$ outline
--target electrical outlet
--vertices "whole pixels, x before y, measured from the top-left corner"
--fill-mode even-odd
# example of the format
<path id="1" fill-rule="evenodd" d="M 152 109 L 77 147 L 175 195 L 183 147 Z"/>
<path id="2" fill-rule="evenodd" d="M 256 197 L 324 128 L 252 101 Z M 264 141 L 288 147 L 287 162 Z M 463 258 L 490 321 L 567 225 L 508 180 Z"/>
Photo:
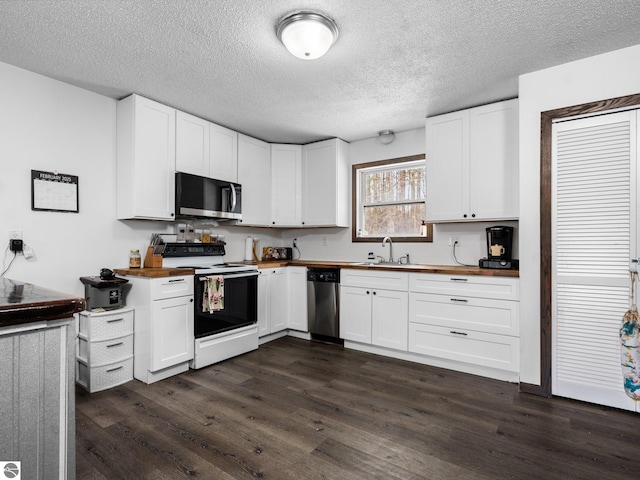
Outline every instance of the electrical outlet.
<path id="1" fill-rule="evenodd" d="M 293 248 L 297 248 L 297 238 L 294 238 L 292 242 L 292 244 Z"/>
<path id="2" fill-rule="evenodd" d="M 9 246 L 11 251 L 16 253 L 24 251 L 23 250 L 23 241 L 20 239 L 11 239 L 10 242 L 10 246 Z"/>
<path id="3" fill-rule="evenodd" d="M 454 244 L 458 244 L 458 240 L 457 237 L 453 236 L 449 236 L 448 239 L 448 244 L 449 246 L 453 246 Z"/>
<path id="4" fill-rule="evenodd" d="M 22 230 L 9 230 L 9 239 L 12 240 L 21 240 L 23 239 L 22 234 Z"/>
<path id="5" fill-rule="evenodd" d="M 322 245 L 324 246 L 328 246 L 328 236 L 324 236 L 323 238 Z"/>

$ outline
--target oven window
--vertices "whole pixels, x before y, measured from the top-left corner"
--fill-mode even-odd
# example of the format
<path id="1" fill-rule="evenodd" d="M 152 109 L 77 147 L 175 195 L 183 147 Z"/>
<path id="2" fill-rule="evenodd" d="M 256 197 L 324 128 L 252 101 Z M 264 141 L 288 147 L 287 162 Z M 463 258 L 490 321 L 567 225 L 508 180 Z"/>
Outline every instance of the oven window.
<path id="1" fill-rule="evenodd" d="M 256 323 L 257 319 L 257 275 L 238 278 L 224 278 L 224 309 L 211 313 L 207 310 L 203 310 L 203 298 L 205 283 L 205 275 L 196 276 L 194 315 L 195 319 L 195 337 L 200 338 Z"/>

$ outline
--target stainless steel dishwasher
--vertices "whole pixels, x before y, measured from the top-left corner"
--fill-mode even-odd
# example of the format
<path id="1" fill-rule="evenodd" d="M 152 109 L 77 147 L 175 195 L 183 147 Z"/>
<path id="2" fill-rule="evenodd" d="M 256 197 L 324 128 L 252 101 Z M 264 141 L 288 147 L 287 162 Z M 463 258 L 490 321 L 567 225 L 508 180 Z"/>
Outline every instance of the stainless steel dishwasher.
<path id="1" fill-rule="evenodd" d="M 340 268 L 316 268 L 308 267 L 307 272 L 308 324 L 312 338 L 316 338 L 320 340 L 326 340 L 341 343 L 339 339 L 340 332 L 339 323 L 339 290 Z"/>

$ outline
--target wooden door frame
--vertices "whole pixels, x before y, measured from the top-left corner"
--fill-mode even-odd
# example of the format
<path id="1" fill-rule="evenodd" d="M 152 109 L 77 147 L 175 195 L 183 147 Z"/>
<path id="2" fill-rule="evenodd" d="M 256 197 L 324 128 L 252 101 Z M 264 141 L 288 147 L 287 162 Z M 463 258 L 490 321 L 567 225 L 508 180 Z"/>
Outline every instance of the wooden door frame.
<path id="1" fill-rule="evenodd" d="M 640 105 L 640 94 L 635 94 L 541 112 L 540 161 L 540 381 L 540 385 L 520 383 L 520 391 L 548 397 L 552 397 L 552 236 L 552 124 L 554 120 Z"/>

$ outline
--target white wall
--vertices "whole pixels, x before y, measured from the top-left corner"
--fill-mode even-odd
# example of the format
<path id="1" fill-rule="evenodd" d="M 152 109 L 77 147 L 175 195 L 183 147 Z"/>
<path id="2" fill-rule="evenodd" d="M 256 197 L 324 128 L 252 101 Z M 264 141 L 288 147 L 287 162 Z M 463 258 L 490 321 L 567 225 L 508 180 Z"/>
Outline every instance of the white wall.
<path id="1" fill-rule="evenodd" d="M 394 259 L 409 253 L 412 263 L 450 265 L 455 264 L 448 242 L 449 235 L 456 236 L 459 243 L 455 250 L 458 260 L 463 263 L 477 265 L 479 259 L 486 256 L 485 228 L 496 223 L 477 223 L 473 224 L 443 224 L 434 226 L 434 241 L 430 243 L 394 243 Z M 369 251 L 385 257 L 389 255 L 388 247 L 383 247 L 377 243 L 352 242 L 352 232 L 350 227 L 303 230 L 290 230 L 284 233 L 283 240 L 289 246 L 292 238 L 297 238 L 302 259 L 318 260 L 365 261 Z M 376 137 L 350 143 L 350 161 L 352 165 L 394 158 L 416 155 L 425 153 L 425 128 L 396 133 L 395 141 L 388 145 L 381 144 Z M 501 224 L 515 226 L 514 254 L 517 259 L 518 247 L 517 222 L 499 222 Z M 323 245 L 326 236 L 327 245 Z"/>
<path id="2" fill-rule="evenodd" d="M 520 130 L 519 146 L 520 150 L 520 223 L 521 345 L 521 382 L 540 385 L 539 353 L 540 331 L 540 248 L 539 244 L 540 230 L 540 206 L 539 202 L 540 174 L 540 112 L 620 96 L 640 93 L 640 45 L 628 48 L 520 76 L 519 82 Z"/>
<path id="3" fill-rule="evenodd" d="M 154 221 L 119 221 L 115 219 L 115 124 L 116 101 L 64 83 L 5 64 L 0 63 L 0 245 L 8 246 L 8 230 L 22 229 L 24 242 L 34 249 L 36 259 L 27 260 L 19 254 L 5 277 L 80 296 L 84 296 L 84 288 L 78 277 L 98 274 L 101 267 L 118 268 L 127 267 L 129 249 L 138 248 L 143 253 L 152 232 L 174 232 L 173 223 Z M 31 211 L 31 169 L 71 174 L 79 177 L 79 214 Z M 227 246 L 226 260 L 241 260 L 244 256 L 244 239 L 247 235 L 258 236 L 267 244 L 278 244 L 282 232 L 238 227 L 220 227 L 216 232 L 226 234 Z M 14 255 L 8 251 L 4 256 L 6 266 Z"/>

